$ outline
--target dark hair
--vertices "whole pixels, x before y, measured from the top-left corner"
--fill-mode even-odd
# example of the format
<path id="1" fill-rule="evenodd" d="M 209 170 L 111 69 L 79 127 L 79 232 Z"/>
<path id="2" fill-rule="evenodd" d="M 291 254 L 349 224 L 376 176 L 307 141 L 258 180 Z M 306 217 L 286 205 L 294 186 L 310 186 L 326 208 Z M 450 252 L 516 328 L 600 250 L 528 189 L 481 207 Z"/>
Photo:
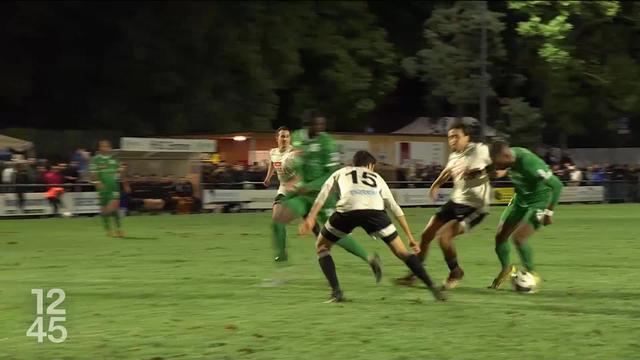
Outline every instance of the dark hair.
<path id="1" fill-rule="evenodd" d="M 365 167 L 371 164 L 375 165 L 377 161 L 375 157 L 370 153 L 369 152 L 364 150 L 360 150 L 355 153 L 353 157 L 353 165 L 357 167 Z"/>
<path id="2" fill-rule="evenodd" d="M 281 126 L 276 130 L 276 134 L 279 134 L 280 131 L 289 131 L 290 133 L 290 129 L 288 127 L 284 126 Z"/>
<path id="3" fill-rule="evenodd" d="M 324 118 L 325 116 L 319 111 L 315 109 L 306 109 L 302 115 L 302 124 L 306 126 L 311 125 L 313 120 L 317 118 Z"/>
<path id="4" fill-rule="evenodd" d="M 458 129 L 462 131 L 464 135 L 469 135 L 467 131 L 467 127 L 465 123 L 461 119 L 457 119 L 449 126 L 448 131 L 455 129 Z"/>
<path id="5" fill-rule="evenodd" d="M 489 150 L 491 158 L 494 158 L 506 148 L 508 147 L 508 143 L 504 140 L 498 139 L 499 140 L 494 140 L 490 145 Z"/>

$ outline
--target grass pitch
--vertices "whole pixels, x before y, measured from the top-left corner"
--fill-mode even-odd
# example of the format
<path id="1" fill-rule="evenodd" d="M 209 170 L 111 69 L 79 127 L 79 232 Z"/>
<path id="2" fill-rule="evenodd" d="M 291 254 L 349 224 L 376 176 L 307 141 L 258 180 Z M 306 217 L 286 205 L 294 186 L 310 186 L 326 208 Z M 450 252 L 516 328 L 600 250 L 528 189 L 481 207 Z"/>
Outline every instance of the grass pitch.
<path id="1" fill-rule="evenodd" d="M 640 359 L 640 228 L 639 205 L 571 205 L 558 208 L 554 225 L 544 229 L 532 241 L 539 272 L 545 281 L 537 295 L 516 294 L 507 287 L 499 292 L 486 289 L 499 269 L 493 246 L 493 234 L 501 208 L 494 208 L 491 215 L 470 234 L 456 240 L 460 263 L 467 274 L 459 288 L 451 292 L 448 303 L 436 303 L 423 287 L 404 288 L 391 285 L 391 279 L 405 274 L 405 268 L 380 242 L 370 239 L 359 229 L 354 235 L 369 250 L 381 253 L 385 279 L 377 286 L 367 265 L 337 247 L 333 252 L 341 282 L 350 303 L 323 305 L 329 291 L 315 259 L 313 239 L 294 235 L 295 227 L 289 227 L 289 266 L 276 266 L 272 261 L 268 213 L 142 216 L 124 219 L 128 239 L 113 239 L 104 237 L 99 218 L 0 221 L 0 359 L 239 359 L 358 359 L 379 360 L 424 359 Z M 67 340 L 60 345 L 24 336 L 36 317 L 36 298 L 30 292 L 34 288 L 65 290 L 66 300 L 58 307 L 66 309 Z M 427 264 L 431 275 L 440 282 L 448 272 L 436 243 Z M 407 215 L 416 235 L 436 209 L 409 209 Z M 263 288 L 263 279 L 285 279 L 285 285 Z"/>

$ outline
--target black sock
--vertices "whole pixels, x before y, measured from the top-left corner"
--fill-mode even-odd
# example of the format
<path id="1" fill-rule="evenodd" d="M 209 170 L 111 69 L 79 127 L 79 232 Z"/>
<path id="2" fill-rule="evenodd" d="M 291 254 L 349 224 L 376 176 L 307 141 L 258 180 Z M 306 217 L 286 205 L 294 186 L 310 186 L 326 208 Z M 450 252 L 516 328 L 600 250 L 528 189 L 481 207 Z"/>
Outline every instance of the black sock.
<path id="1" fill-rule="evenodd" d="M 432 288 L 433 286 L 433 282 L 429 276 L 418 258 L 415 254 L 411 254 L 404 262 L 411 271 L 427 285 L 427 287 Z"/>
<path id="2" fill-rule="evenodd" d="M 454 259 L 445 259 L 448 267 L 449 267 L 450 270 L 452 270 L 459 267 L 459 265 L 457 261 L 457 258 L 452 258 Z"/>
<path id="3" fill-rule="evenodd" d="M 333 291 L 334 292 L 339 291 L 340 288 L 337 276 L 334 262 L 329 252 L 324 252 L 319 255 L 318 261 L 321 268 Z"/>

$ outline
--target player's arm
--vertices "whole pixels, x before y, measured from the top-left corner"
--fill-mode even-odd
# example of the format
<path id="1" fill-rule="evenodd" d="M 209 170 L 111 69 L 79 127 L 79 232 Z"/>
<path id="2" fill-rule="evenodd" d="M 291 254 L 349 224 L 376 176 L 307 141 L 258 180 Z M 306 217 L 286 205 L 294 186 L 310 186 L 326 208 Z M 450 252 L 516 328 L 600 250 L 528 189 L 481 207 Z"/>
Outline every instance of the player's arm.
<path id="1" fill-rule="evenodd" d="M 397 203 L 394 198 L 387 184 L 382 180 L 381 188 L 382 186 L 381 195 L 385 204 L 385 208 L 391 211 L 403 230 L 407 237 L 409 242 L 410 246 L 416 254 L 420 252 L 420 246 L 415 240 L 413 236 L 410 228 L 403 211 L 401 207 Z"/>
<path id="2" fill-rule="evenodd" d="M 438 177 L 431 186 L 429 190 L 429 194 L 431 198 L 434 202 L 437 200 L 439 189 L 451 176 L 451 169 L 447 167 L 447 168 L 443 169 L 441 173 L 440 173 Z"/>
<path id="3" fill-rule="evenodd" d="M 267 172 L 265 180 L 264 179 L 263 184 L 266 188 L 267 187 L 270 185 L 270 182 L 274 172 L 273 170 L 274 170 L 273 162 L 271 161 L 269 161 L 268 171 Z"/>
<path id="4" fill-rule="evenodd" d="M 338 175 L 337 171 L 329 177 L 325 182 L 322 187 L 320 192 L 317 197 L 308 215 L 304 222 L 300 225 L 299 229 L 299 233 L 302 235 L 307 234 L 315 226 L 317 217 L 334 187 Z"/>
<path id="5" fill-rule="evenodd" d="M 550 225 L 552 222 L 553 211 L 559 200 L 563 187 L 562 183 L 547 167 L 543 160 L 534 155 L 524 159 L 524 167 L 529 171 L 531 176 L 538 177 L 545 185 L 551 189 L 551 198 L 547 207 L 544 212 L 542 220 L 543 225 Z"/>

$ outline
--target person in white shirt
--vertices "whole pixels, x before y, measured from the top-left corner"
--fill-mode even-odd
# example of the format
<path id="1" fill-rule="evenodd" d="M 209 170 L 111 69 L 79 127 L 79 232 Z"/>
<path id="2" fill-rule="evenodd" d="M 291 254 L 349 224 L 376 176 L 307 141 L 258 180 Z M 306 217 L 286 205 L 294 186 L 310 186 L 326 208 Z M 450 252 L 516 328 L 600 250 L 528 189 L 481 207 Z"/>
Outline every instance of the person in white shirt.
<path id="1" fill-rule="evenodd" d="M 459 122 L 452 124 L 448 131 L 448 142 L 452 151 L 447 165 L 432 185 L 429 191 L 431 199 L 435 202 L 438 198 L 439 188 L 452 177 L 454 185 L 450 200 L 431 218 L 422 234 L 419 257 L 423 263 L 426 258 L 431 241 L 437 237 L 450 273 L 443 285 L 443 289 L 451 289 L 457 286 L 458 282 L 463 278 L 464 272 L 458 263 L 456 250 L 452 241 L 455 237 L 468 231 L 481 222 L 488 213 L 491 197 L 490 181 L 486 169 L 491 163 L 488 147 L 483 144 L 471 142 L 464 123 Z M 396 283 L 403 285 L 410 285 L 416 280 L 412 273 L 405 277 L 396 279 Z"/>
<path id="2" fill-rule="evenodd" d="M 274 242 L 275 256 L 275 262 L 287 261 L 286 244 L 286 225 L 274 220 L 282 210 L 281 200 L 286 197 L 286 184 L 294 179 L 295 175 L 292 169 L 292 163 L 294 155 L 294 151 L 291 145 L 291 135 L 290 130 L 286 127 L 281 127 L 276 130 L 276 139 L 278 147 L 270 150 L 270 161 L 267 174 L 263 183 L 265 187 L 269 187 L 274 173 L 276 174 L 279 181 L 279 186 L 277 194 L 274 200 L 272 211 L 273 215 L 273 219 L 271 227 Z"/>
<path id="3" fill-rule="evenodd" d="M 353 158 L 353 166 L 345 167 L 333 173 L 324 184 L 307 218 L 299 227 L 300 234 L 308 234 L 316 223 L 316 219 L 330 193 L 335 190 L 340 194 L 336 209 L 321 231 L 316 243 L 316 249 L 320 266 L 331 287 L 332 291 L 330 302 L 339 302 L 344 300 L 344 296 L 339 284 L 334 263 L 330 251 L 333 245 L 341 239 L 349 234 L 357 227 L 363 228 L 368 234 L 384 241 L 398 258 L 404 261 L 414 275 L 422 280 L 438 300 L 445 300 L 440 291 L 436 288 L 416 255 L 408 252 L 394 225 L 384 209 L 391 210 L 409 240 L 410 245 L 415 252 L 419 251 L 418 244 L 414 239 L 403 212 L 394 199 L 389 187 L 381 176 L 374 172 L 376 161 L 375 157 L 366 151 L 358 151 Z"/>

